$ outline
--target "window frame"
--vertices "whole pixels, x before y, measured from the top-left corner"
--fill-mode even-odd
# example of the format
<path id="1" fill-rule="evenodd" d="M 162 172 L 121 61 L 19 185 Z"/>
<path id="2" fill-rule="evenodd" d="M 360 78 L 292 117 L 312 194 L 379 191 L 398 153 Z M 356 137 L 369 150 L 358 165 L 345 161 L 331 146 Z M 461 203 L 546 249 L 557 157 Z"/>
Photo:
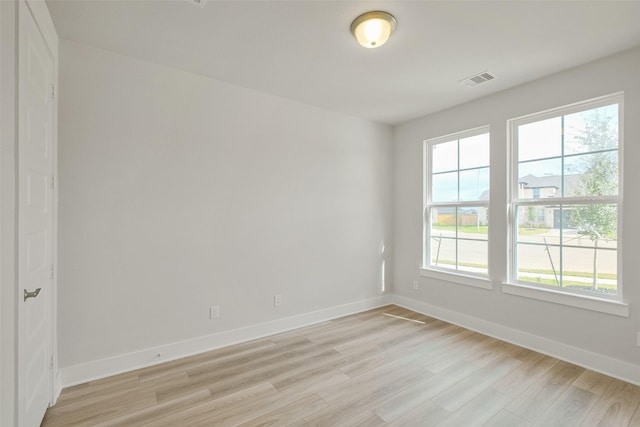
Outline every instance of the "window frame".
<path id="1" fill-rule="evenodd" d="M 429 139 L 423 141 L 423 240 L 422 257 L 420 271 L 420 275 L 446 281 L 486 289 L 492 289 L 489 256 L 489 245 L 490 235 L 488 230 L 487 235 L 487 274 L 478 274 L 468 271 L 464 271 L 431 265 L 431 208 L 438 207 L 463 208 L 468 207 L 482 207 L 489 209 L 491 196 L 486 200 L 476 200 L 456 202 L 432 202 L 432 147 L 438 144 L 485 134 L 489 134 L 489 155 L 491 148 L 491 134 L 489 125 L 482 126 Z M 487 166 L 491 177 L 491 161 Z M 488 185 L 490 190 L 491 178 Z M 460 172 L 459 165 L 456 171 Z"/>
<path id="2" fill-rule="evenodd" d="M 507 120 L 508 158 L 507 172 L 508 206 L 507 237 L 508 244 L 507 253 L 507 280 L 503 285 L 503 292 L 568 305 L 624 316 L 628 316 L 628 305 L 623 302 L 622 252 L 623 228 L 622 214 L 623 210 L 624 126 L 624 94 L 621 92 L 612 94 Z M 615 204 L 617 208 L 617 239 L 616 243 L 617 259 L 617 294 L 597 294 L 593 292 L 547 286 L 517 279 L 517 249 L 518 229 L 517 211 L 520 206 L 530 206 L 561 205 L 565 206 L 591 204 Z M 520 199 L 518 180 L 518 130 L 519 126 L 602 107 L 613 104 L 618 104 L 618 191 L 617 195 L 579 196 L 561 196 L 550 199 Z M 560 240 L 559 249 L 564 246 Z"/>

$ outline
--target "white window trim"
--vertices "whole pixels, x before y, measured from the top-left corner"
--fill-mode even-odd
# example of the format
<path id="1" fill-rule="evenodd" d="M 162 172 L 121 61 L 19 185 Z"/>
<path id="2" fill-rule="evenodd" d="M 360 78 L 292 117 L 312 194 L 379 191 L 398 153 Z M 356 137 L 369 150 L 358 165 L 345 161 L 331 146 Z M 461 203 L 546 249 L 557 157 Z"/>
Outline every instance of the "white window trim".
<path id="1" fill-rule="evenodd" d="M 563 291 L 559 289 L 545 288 L 535 286 L 522 283 L 511 283 L 505 282 L 502 286 L 503 293 L 565 305 L 624 317 L 629 317 L 629 305 L 621 301 L 602 298 L 590 295 L 585 295 Z"/>
<path id="2" fill-rule="evenodd" d="M 509 199 L 508 204 L 508 261 L 507 282 L 503 283 L 502 289 L 504 293 L 561 304 L 625 317 L 629 317 L 629 306 L 623 301 L 622 260 L 622 240 L 624 235 L 622 230 L 623 192 L 623 159 L 624 101 L 623 92 L 609 95 L 513 119 L 507 120 L 508 156 L 508 179 L 507 183 Z M 518 157 L 517 148 L 517 126 L 600 107 L 614 103 L 618 103 L 618 161 L 619 185 L 618 195 L 613 196 L 575 197 L 565 197 L 557 199 L 557 203 L 566 205 L 572 202 L 596 201 L 604 203 L 611 202 L 616 204 L 618 212 L 617 269 L 618 273 L 617 294 L 608 296 L 600 296 L 596 294 L 537 286 L 533 283 L 516 280 L 516 261 L 515 246 L 517 237 L 516 232 L 517 207 L 524 205 L 518 197 L 518 189 L 516 183 Z M 525 205 L 549 204 L 549 200 L 527 200 Z"/>
<path id="3" fill-rule="evenodd" d="M 453 139 L 461 139 L 485 133 L 490 133 L 490 125 L 485 125 L 479 127 L 434 138 L 423 140 L 423 240 L 422 261 L 419 275 L 445 281 L 486 289 L 492 289 L 491 272 L 488 265 L 487 275 L 475 274 L 471 272 L 435 267 L 430 265 L 430 248 L 428 243 L 431 239 L 429 224 L 431 223 L 429 208 L 434 205 L 431 199 L 431 186 L 431 152 L 430 147 L 437 144 L 451 141 Z M 489 208 L 490 200 L 461 202 L 439 203 L 434 204 L 440 206 L 459 207 L 477 206 Z M 489 253 L 486 259 L 489 265 Z"/>
<path id="4" fill-rule="evenodd" d="M 490 290 L 493 289 L 492 281 L 487 277 L 468 274 L 464 274 L 461 272 L 453 270 L 422 267 L 420 270 L 420 275 L 426 277 L 457 284 Z"/>

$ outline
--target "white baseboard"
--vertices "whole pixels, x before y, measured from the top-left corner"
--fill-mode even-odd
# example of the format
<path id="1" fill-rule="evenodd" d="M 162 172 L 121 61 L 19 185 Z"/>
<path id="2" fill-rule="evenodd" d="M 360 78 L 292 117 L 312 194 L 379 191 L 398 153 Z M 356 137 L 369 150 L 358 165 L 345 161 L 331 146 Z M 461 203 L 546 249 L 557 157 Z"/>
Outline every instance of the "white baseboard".
<path id="1" fill-rule="evenodd" d="M 50 406 L 54 406 L 57 401 L 57 400 L 61 393 L 62 389 L 62 374 L 59 368 L 54 376 L 53 392 L 52 401 L 50 402 Z"/>
<path id="2" fill-rule="evenodd" d="M 397 295 L 384 295 L 378 297 L 333 307 L 210 335 L 173 343 L 63 368 L 57 377 L 56 386 L 57 396 L 62 388 L 185 357 L 223 347 L 264 337 L 343 316 L 368 310 L 392 303 L 435 318 L 517 345 L 635 384 L 640 386 L 640 366 L 575 347 L 472 316 L 439 307 L 417 300 Z"/>
<path id="3" fill-rule="evenodd" d="M 393 294 L 392 300 L 394 304 L 489 336 L 554 357 L 568 362 L 633 384 L 640 385 L 640 366 L 599 354 L 505 326 L 500 324 L 439 307 L 414 299 Z"/>
<path id="4" fill-rule="evenodd" d="M 364 300 L 258 324 L 182 341 L 106 358 L 86 363 L 62 368 L 61 373 L 62 378 L 61 386 L 66 387 L 154 365 L 235 344 L 256 339 L 340 317 L 368 310 L 389 304 L 393 301 L 391 295 L 383 295 L 379 297 Z"/>

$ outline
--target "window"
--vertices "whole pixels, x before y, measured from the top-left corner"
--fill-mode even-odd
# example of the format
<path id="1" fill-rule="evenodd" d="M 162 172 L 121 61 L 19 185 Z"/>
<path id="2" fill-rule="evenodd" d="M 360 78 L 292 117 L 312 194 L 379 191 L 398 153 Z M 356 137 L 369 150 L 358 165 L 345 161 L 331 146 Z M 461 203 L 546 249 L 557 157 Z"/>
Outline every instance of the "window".
<path id="1" fill-rule="evenodd" d="M 618 280 L 618 234 L 619 208 L 622 198 L 619 181 L 621 161 L 620 123 L 622 96 L 612 96 L 510 121 L 511 173 L 510 210 L 511 226 L 510 259 L 510 282 L 578 295 L 619 299 L 620 291 Z"/>
<path id="2" fill-rule="evenodd" d="M 489 174 L 489 131 L 487 126 L 465 132 L 425 141 L 424 145 L 425 159 L 425 227 L 423 265 L 424 269 L 488 278 Z"/>
<path id="3" fill-rule="evenodd" d="M 533 198 L 536 199 L 540 198 L 540 188 L 534 188 L 533 191 Z"/>

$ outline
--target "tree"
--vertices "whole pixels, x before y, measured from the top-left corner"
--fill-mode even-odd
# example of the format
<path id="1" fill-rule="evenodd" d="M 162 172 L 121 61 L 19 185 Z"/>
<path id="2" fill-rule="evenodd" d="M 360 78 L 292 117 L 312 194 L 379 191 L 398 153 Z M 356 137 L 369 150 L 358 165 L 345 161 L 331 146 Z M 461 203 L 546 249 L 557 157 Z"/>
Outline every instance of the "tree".
<path id="1" fill-rule="evenodd" d="M 535 213 L 536 208 L 532 206 L 529 206 L 527 209 L 527 217 L 529 224 L 529 228 L 533 230 L 533 226 L 536 219 L 536 211 Z"/>
<path id="2" fill-rule="evenodd" d="M 618 144 L 617 125 L 613 126 L 611 117 L 603 113 L 602 109 L 591 110 L 584 118 L 584 126 L 575 138 L 582 150 L 596 153 L 579 157 L 580 161 L 576 165 L 579 179 L 574 188 L 569 191 L 576 196 L 593 196 L 617 194 L 618 186 L 618 172 L 617 149 Z M 594 244 L 593 267 L 593 289 L 598 290 L 598 246 L 600 241 L 617 240 L 617 209 L 615 205 L 599 204 L 583 204 L 572 208 L 571 219 L 572 223 L 578 228 L 578 235 L 588 237 Z"/>

